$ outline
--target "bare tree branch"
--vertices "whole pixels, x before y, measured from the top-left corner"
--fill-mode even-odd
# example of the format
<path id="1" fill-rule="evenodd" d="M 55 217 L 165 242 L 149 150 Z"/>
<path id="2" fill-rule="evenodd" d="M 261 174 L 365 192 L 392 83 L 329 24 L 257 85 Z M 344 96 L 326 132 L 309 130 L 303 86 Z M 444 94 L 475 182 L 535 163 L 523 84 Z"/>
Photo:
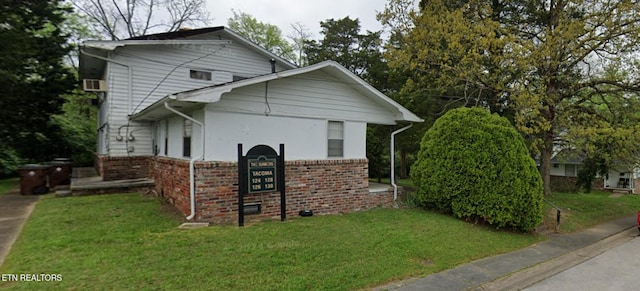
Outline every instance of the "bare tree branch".
<path id="1" fill-rule="evenodd" d="M 138 36 L 156 32 L 166 32 L 179 30 L 185 25 L 199 26 L 208 24 L 210 20 L 210 14 L 207 10 L 205 0 L 121 0 L 70 0 L 78 12 L 87 16 L 93 23 L 97 33 L 113 40 Z M 118 25 L 120 22 L 124 26 Z"/>

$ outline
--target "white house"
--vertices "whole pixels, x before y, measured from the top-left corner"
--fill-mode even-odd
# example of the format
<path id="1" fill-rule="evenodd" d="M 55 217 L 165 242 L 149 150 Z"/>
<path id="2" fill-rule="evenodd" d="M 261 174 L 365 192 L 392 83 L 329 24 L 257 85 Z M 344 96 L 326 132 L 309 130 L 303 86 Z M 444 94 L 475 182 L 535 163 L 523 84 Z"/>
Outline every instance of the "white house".
<path id="1" fill-rule="evenodd" d="M 552 187 L 558 190 L 574 190 L 578 174 L 583 167 L 583 163 L 584 157 L 572 151 L 562 150 L 555 154 L 551 161 L 552 163 L 551 171 Z M 640 193 L 640 169 L 621 165 L 616 165 L 609 170 L 606 176 L 597 178 L 592 188 L 596 189 L 610 191 L 622 191 L 632 193 Z"/>
<path id="2" fill-rule="evenodd" d="M 286 170 L 287 214 L 295 214 L 304 208 L 318 213 L 350 212 L 390 203 L 390 194 L 370 194 L 368 184 L 368 165 L 365 152 L 367 124 L 394 124 L 418 122 L 422 120 L 335 62 L 327 61 L 300 69 L 222 26 L 150 35 L 119 41 L 86 41 L 81 48 L 80 72 L 87 90 L 96 92 L 100 98 L 99 131 L 97 154 L 98 170 L 104 180 L 150 177 L 155 179 L 157 192 L 195 221 L 230 222 L 237 216 L 237 144 L 243 144 L 245 150 L 262 143 L 278 150 L 278 144 L 285 144 Z M 258 217 L 278 216 L 280 200 L 277 192 L 247 195 L 246 202 L 261 206 Z"/>

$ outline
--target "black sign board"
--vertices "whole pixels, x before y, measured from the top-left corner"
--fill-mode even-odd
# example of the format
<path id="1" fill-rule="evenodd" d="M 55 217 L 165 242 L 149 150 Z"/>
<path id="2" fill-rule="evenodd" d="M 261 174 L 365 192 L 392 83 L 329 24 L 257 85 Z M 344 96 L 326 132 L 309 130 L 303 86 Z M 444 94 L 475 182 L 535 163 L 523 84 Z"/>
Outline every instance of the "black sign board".
<path id="1" fill-rule="evenodd" d="M 277 168 L 277 156 L 260 156 L 257 158 L 248 158 L 248 193 L 269 192 L 276 191 L 277 179 L 276 180 L 277 174 L 276 172 Z"/>
<path id="2" fill-rule="evenodd" d="M 246 156 L 243 155 L 243 148 L 242 144 L 238 144 L 238 184 L 239 188 L 238 195 L 238 220 L 239 226 L 244 226 L 244 214 L 248 211 L 245 211 L 244 196 L 252 193 L 273 192 L 279 191 L 281 198 L 281 221 L 286 220 L 286 206 L 285 183 L 284 145 L 280 143 L 280 154 L 278 155 L 274 149 L 266 145 L 258 145 L 253 147 L 248 151 Z"/>

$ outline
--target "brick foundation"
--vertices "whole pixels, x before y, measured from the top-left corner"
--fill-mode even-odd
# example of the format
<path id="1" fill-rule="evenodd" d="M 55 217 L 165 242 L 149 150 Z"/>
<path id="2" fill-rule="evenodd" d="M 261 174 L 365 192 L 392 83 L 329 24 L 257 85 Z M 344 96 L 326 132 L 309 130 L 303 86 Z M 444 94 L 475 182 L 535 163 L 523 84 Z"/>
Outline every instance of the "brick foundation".
<path id="1" fill-rule="evenodd" d="M 128 179 L 134 179 L 150 177 L 149 168 L 149 162 L 151 158 L 150 156 L 120 157 L 97 156 L 96 161 L 96 171 L 103 179 L 103 181 L 108 181 Z"/>
<path id="2" fill-rule="evenodd" d="M 555 176 L 551 175 L 551 187 L 552 191 L 567 192 L 574 192 L 578 190 L 576 186 L 577 177 L 560 176 Z M 601 178 L 597 178 L 593 181 L 592 190 L 604 190 L 604 180 Z"/>
<path id="3" fill-rule="evenodd" d="M 574 192 L 577 190 L 576 185 L 577 178 L 575 177 L 561 176 L 553 176 L 553 174 L 550 178 L 552 191 L 565 192 Z"/>
<path id="4" fill-rule="evenodd" d="M 299 210 L 310 209 L 316 214 L 345 213 L 367 209 L 379 206 L 388 206 L 392 204 L 393 195 L 388 192 L 370 194 L 368 184 L 368 163 L 366 159 L 354 159 L 352 160 L 332 160 L 286 161 L 286 192 L 287 216 L 298 216 Z M 238 198 L 237 189 L 237 162 L 196 162 L 196 221 L 206 221 L 216 224 L 233 223 L 237 221 Z M 190 214 L 189 183 L 189 161 L 157 157 L 151 160 L 150 170 L 156 185 L 156 191 L 186 215 Z M 246 221 L 276 218 L 280 217 L 280 192 L 248 194 L 244 199 L 244 204 L 261 203 L 261 214 L 245 215 Z"/>

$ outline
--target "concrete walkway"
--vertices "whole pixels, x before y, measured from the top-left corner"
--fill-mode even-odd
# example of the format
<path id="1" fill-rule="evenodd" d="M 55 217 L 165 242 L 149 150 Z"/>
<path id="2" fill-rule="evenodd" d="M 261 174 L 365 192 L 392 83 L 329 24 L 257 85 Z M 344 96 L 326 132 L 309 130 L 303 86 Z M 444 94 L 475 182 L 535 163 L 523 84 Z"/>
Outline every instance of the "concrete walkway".
<path id="1" fill-rule="evenodd" d="M 18 188 L 10 192 L 0 196 L 0 265 L 1 267 L 13 244 L 18 237 L 25 222 L 26 222 L 40 197 L 36 195 L 19 195 L 19 188 Z"/>
<path id="2" fill-rule="evenodd" d="M 421 278 L 410 279 L 375 288 L 374 290 L 477 290 L 519 290 L 573 266 L 637 236 L 639 232 L 636 228 L 636 215 L 634 215 L 596 226 L 583 232 L 568 234 L 550 234 L 548 240 L 520 250 L 479 260 L 448 270 Z"/>

